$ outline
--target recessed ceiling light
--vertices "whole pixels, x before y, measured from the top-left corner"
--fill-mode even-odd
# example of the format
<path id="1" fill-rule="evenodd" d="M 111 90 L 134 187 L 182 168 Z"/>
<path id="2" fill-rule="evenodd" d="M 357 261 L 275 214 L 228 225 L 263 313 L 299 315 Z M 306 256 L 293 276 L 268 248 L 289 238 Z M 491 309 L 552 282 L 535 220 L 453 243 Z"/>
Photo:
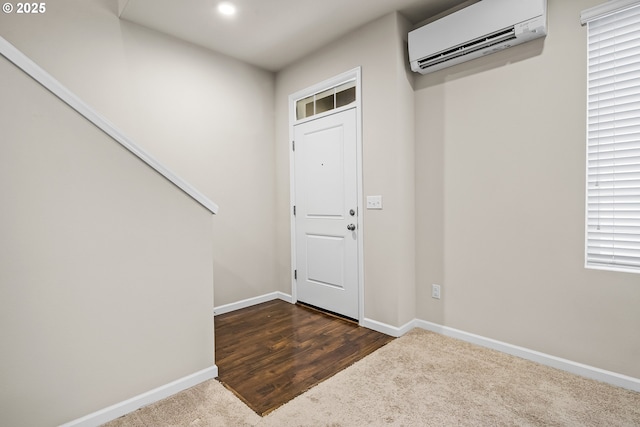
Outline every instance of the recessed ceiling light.
<path id="1" fill-rule="evenodd" d="M 235 15 L 237 10 L 235 5 L 229 2 L 222 2 L 218 4 L 218 8 L 217 8 L 219 13 L 225 16 L 231 16 Z"/>

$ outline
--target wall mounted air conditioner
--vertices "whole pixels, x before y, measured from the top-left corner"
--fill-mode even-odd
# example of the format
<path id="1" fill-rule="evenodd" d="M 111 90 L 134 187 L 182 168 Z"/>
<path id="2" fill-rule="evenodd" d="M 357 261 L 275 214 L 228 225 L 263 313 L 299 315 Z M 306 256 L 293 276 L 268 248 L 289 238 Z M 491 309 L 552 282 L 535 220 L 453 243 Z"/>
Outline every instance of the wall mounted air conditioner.
<path id="1" fill-rule="evenodd" d="M 541 37 L 546 36 L 546 0 L 482 0 L 412 31 L 408 34 L 409 58 L 412 70 L 424 74 L 435 71 Z"/>

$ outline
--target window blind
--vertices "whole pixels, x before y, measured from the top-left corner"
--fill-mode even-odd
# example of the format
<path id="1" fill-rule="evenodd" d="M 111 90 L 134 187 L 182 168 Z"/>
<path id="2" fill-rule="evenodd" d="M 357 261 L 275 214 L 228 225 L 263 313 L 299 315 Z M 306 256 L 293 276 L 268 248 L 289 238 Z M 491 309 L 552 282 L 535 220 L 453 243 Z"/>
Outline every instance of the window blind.
<path id="1" fill-rule="evenodd" d="M 587 168 L 586 266 L 590 267 L 640 272 L 640 4 L 629 7 L 587 22 L 588 47 Z"/>

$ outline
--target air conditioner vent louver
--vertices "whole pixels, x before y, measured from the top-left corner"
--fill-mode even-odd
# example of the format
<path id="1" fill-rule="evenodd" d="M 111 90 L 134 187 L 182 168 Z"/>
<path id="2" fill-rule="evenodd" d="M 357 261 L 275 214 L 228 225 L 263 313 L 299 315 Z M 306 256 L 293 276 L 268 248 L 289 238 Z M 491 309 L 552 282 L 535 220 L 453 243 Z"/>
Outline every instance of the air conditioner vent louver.
<path id="1" fill-rule="evenodd" d="M 423 69 L 448 61 L 455 58 L 470 54 L 477 51 L 502 43 L 509 40 L 516 40 L 515 29 L 516 28 L 512 27 L 482 37 L 428 57 L 418 61 L 419 67 Z"/>
<path id="2" fill-rule="evenodd" d="M 547 32 L 546 14 L 547 0 L 481 0 L 413 30 L 408 33 L 409 62 L 413 71 L 426 74 L 487 55 L 545 36 Z"/>

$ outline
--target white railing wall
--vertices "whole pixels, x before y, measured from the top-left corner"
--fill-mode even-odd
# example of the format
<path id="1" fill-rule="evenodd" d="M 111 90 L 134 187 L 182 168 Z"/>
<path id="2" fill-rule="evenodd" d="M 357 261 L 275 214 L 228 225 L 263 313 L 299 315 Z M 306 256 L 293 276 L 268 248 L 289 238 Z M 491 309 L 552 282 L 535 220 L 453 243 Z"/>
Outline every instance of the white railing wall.
<path id="1" fill-rule="evenodd" d="M 187 182 L 179 177 L 144 150 L 128 138 L 117 128 L 103 116 L 94 110 L 52 76 L 35 63 L 4 38 L 0 36 L 0 54 L 17 66 L 52 93 L 136 156 L 167 179 L 212 213 L 217 214 L 219 206 Z"/>

